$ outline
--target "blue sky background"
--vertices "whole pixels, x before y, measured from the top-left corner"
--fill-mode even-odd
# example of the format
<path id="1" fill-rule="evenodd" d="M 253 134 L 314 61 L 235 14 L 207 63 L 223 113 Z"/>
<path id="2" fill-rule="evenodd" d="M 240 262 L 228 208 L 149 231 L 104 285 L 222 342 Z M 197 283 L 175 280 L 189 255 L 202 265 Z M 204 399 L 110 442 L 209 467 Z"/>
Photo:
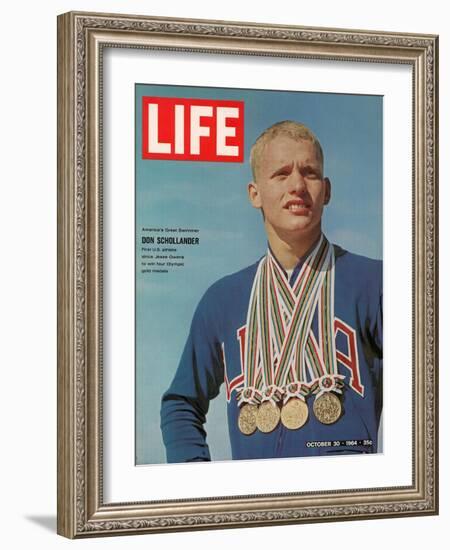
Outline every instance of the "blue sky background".
<path id="1" fill-rule="evenodd" d="M 267 244 L 260 213 L 248 203 L 246 187 L 252 177 L 248 161 L 250 148 L 262 131 L 275 122 L 288 119 L 302 122 L 312 129 L 321 142 L 325 158 L 324 174 L 332 180 L 332 199 L 323 214 L 323 229 L 329 240 L 353 252 L 380 259 L 382 255 L 382 96 L 377 96 L 152 85 L 138 84 L 136 90 L 136 464 L 152 464 L 166 462 L 159 424 L 160 398 L 171 382 L 186 339 L 194 309 L 207 287 L 219 278 L 251 264 L 264 254 Z M 245 163 L 141 160 L 141 99 L 143 95 L 170 97 L 241 100 L 245 102 Z M 141 241 L 141 227 L 151 227 L 188 227 L 200 229 L 200 246 L 179 247 L 179 253 L 186 251 L 185 267 L 165 274 L 140 274 Z M 222 393 L 211 405 L 206 427 L 213 460 L 230 459 L 224 397 Z"/>

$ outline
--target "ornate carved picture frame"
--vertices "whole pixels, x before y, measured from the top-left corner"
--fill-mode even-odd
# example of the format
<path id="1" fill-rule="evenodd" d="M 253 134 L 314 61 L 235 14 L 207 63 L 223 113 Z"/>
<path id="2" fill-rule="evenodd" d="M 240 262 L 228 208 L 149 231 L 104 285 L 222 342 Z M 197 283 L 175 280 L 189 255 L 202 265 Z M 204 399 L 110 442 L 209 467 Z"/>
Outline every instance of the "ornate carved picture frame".
<path id="1" fill-rule="evenodd" d="M 437 514 L 438 510 L 438 302 L 438 160 L 438 36 L 201 20 L 69 12 L 58 17 L 58 533 L 69 538 L 144 533 Z M 365 79 L 371 70 L 385 71 L 393 84 L 385 98 L 383 166 L 385 269 L 388 354 L 385 358 L 384 400 L 384 445 L 376 468 L 370 456 L 326 458 L 321 471 L 310 484 L 302 473 L 316 458 L 274 459 L 260 462 L 258 483 L 228 488 L 223 480 L 214 485 L 204 481 L 219 468 L 233 468 L 233 475 L 247 477 L 253 468 L 251 460 L 181 465 L 149 464 L 138 468 L 134 446 L 134 356 L 120 351 L 116 336 L 123 330 L 134 343 L 134 336 L 122 318 L 115 333 L 111 326 L 122 313 L 117 288 L 111 285 L 110 251 L 135 222 L 122 215 L 120 200 L 113 205 L 112 172 L 125 165 L 121 183 L 134 189 L 134 132 L 127 134 L 130 161 L 111 160 L 110 136 L 121 132 L 108 90 L 117 84 L 113 77 L 133 84 L 120 100 L 131 101 L 123 111 L 134 113 L 135 86 L 148 73 L 152 84 L 171 83 L 169 72 L 158 75 L 150 62 L 163 55 L 160 67 L 176 67 L 176 63 L 213 61 L 221 72 L 233 72 L 242 62 L 248 72 L 259 62 L 265 75 L 288 68 L 304 75 L 317 74 L 318 84 L 305 83 L 301 90 L 328 93 L 359 93 L 355 83 L 343 89 L 334 76 L 344 71 L 355 72 L 355 82 Z M 120 406 L 112 388 L 119 369 L 132 390 Z M 124 462 L 113 466 L 116 449 L 111 443 L 115 433 L 128 434 L 123 440 Z M 344 468 L 360 460 L 361 477 L 335 476 L 333 468 Z M 158 483 L 166 475 L 192 479 L 192 485 Z M 407 121 L 396 119 L 395 100 L 407 106 Z M 405 135 L 404 143 L 389 141 L 388 127 Z M 286 483 L 277 479 L 281 459 L 291 476 Z M 123 406 L 126 412 L 123 422 L 112 421 L 114 410 Z M 389 477 L 390 459 L 405 476 Z M 391 419 L 405 438 L 389 436 Z M 395 284 L 406 287 L 405 301 L 396 295 Z M 400 247 L 405 253 L 407 267 L 397 259 Z M 379 479 L 368 475 L 369 469 L 381 472 Z M 403 319 L 404 335 L 394 319 Z M 400 273 L 399 282 L 390 283 L 396 273 Z M 395 170 L 396 158 L 401 166 L 399 175 Z M 118 486 L 121 477 L 131 482 Z"/>

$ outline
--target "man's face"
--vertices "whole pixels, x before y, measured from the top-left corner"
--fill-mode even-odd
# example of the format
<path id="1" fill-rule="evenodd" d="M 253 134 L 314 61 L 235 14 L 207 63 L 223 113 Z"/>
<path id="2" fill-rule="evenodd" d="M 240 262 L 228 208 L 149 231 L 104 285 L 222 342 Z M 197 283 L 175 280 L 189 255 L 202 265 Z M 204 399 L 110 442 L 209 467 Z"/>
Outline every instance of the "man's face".
<path id="1" fill-rule="evenodd" d="M 278 136 L 266 145 L 257 172 L 257 181 L 250 183 L 248 189 L 250 201 L 254 207 L 262 209 L 267 233 L 269 237 L 275 233 L 278 237 L 289 240 L 301 239 L 302 237 L 319 235 L 321 230 L 321 218 L 324 205 L 328 203 L 330 198 L 330 181 L 322 176 L 323 166 L 315 146 L 310 142 L 305 140 L 297 141 L 285 136 Z"/>

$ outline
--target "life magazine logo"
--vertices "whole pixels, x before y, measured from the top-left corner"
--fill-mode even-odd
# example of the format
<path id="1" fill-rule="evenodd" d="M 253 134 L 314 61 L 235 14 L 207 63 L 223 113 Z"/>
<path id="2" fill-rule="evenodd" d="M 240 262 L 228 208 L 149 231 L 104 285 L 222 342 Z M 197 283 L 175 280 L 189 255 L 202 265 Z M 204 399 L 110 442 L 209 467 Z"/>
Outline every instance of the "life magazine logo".
<path id="1" fill-rule="evenodd" d="M 155 97 L 143 96 L 142 101 L 142 159 L 223 162 L 244 162 L 244 102 L 242 101 Z"/>

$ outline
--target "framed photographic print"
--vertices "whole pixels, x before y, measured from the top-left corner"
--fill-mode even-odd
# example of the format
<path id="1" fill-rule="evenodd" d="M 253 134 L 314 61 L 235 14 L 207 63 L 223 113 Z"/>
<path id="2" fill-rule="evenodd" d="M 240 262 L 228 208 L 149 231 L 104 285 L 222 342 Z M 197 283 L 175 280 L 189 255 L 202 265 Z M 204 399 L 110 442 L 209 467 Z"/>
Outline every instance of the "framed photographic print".
<path id="1" fill-rule="evenodd" d="M 70 12 L 58 17 L 58 344 L 58 533 L 71 538 L 91 536 L 434 514 L 438 513 L 437 474 L 437 36 Z"/>

